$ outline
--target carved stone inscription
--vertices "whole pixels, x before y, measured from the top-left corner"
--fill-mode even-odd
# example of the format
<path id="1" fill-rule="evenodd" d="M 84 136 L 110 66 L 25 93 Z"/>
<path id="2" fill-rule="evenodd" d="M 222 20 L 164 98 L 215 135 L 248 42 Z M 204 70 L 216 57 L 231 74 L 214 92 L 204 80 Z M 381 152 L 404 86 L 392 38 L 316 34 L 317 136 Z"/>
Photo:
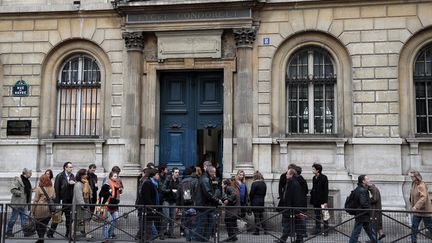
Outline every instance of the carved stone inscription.
<path id="1" fill-rule="evenodd" d="M 224 19 L 232 19 L 247 18 L 251 18 L 251 13 L 250 9 L 241 9 L 237 10 L 233 9 L 231 10 L 202 10 L 186 11 L 172 12 L 150 13 L 140 13 L 128 14 L 126 19 L 128 23 L 146 23 L 155 22 L 159 23 L 162 22 L 185 21 L 203 20 Z"/>
<path id="2" fill-rule="evenodd" d="M 187 31 L 165 32 L 156 33 L 158 40 L 158 59 L 177 58 L 221 58 L 221 40 L 222 30 L 217 30 L 213 31 Z"/>

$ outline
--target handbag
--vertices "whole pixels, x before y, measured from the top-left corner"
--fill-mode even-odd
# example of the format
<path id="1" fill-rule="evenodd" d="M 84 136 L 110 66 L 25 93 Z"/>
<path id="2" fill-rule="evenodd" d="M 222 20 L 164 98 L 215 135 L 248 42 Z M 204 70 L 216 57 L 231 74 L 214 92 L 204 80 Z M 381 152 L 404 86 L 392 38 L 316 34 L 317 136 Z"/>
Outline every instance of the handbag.
<path id="1" fill-rule="evenodd" d="M 97 222 L 104 222 L 106 219 L 108 215 L 108 208 L 109 198 L 106 203 L 102 205 L 100 205 L 101 201 L 104 201 L 100 199 L 102 198 L 98 198 L 92 217 L 93 220 Z"/>
<path id="2" fill-rule="evenodd" d="M 62 223 L 63 220 L 62 215 L 63 211 L 61 210 L 59 210 L 59 211 L 53 214 L 51 219 L 53 224 L 58 224 Z"/>
<path id="3" fill-rule="evenodd" d="M 328 208 L 326 204 L 321 204 L 321 208 L 323 209 L 322 212 L 322 218 L 324 221 L 328 221 L 330 219 L 330 215 L 329 210 L 324 210 Z"/>
<path id="4" fill-rule="evenodd" d="M 36 223 L 34 219 L 30 218 L 28 218 L 24 224 L 22 228 L 22 232 L 23 231 L 25 235 L 30 235 L 35 233 L 36 229 Z"/>
<path id="5" fill-rule="evenodd" d="M 41 186 L 40 187 L 46 198 L 47 198 L 49 211 L 52 213 L 55 213 L 56 211 L 56 207 L 55 203 L 53 199 L 49 197 L 45 189 Z"/>

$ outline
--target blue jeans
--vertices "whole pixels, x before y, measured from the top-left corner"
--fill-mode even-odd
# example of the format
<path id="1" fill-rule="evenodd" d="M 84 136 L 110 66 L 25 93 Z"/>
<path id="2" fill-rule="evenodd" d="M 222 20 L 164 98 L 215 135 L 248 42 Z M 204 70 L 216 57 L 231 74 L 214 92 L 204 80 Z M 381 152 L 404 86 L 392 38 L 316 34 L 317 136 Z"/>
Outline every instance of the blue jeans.
<path id="1" fill-rule="evenodd" d="M 356 221 L 350 237 L 349 243 L 357 243 L 358 241 L 359 236 L 361 232 L 362 227 L 363 228 L 368 236 L 372 243 L 377 243 L 379 242 L 376 237 L 376 233 L 374 231 L 370 222 L 358 222 Z"/>
<path id="2" fill-rule="evenodd" d="M 12 233 L 13 228 L 18 216 L 20 216 L 20 218 L 21 228 L 24 225 L 28 216 L 28 208 L 26 207 L 22 208 L 24 209 L 20 209 L 12 208 L 12 211 L 11 216 L 7 224 L 7 228 L 6 232 L 8 233 Z"/>
<path id="3" fill-rule="evenodd" d="M 113 232 L 116 226 L 119 215 L 118 211 L 108 212 L 108 216 L 104 223 L 103 233 L 103 237 L 105 241 L 106 240 L 110 238 L 110 237 L 114 235 L 114 232 Z"/>
<path id="4" fill-rule="evenodd" d="M 216 218 L 215 212 L 213 210 L 209 211 L 205 210 L 207 211 L 203 211 L 197 212 L 196 220 L 196 233 L 199 235 L 193 234 L 192 236 L 192 240 L 195 241 L 201 242 L 205 242 L 209 241 L 211 235 L 213 235 Z"/>
<path id="5" fill-rule="evenodd" d="M 432 233 L 432 217 L 425 217 L 413 215 L 412 220 L 412 229 L 411 240 L 413 243 L 417 242 L 417 235 L 420 222 L 423 220 L 425 227 L 430 231 L 428 232 Z"/>

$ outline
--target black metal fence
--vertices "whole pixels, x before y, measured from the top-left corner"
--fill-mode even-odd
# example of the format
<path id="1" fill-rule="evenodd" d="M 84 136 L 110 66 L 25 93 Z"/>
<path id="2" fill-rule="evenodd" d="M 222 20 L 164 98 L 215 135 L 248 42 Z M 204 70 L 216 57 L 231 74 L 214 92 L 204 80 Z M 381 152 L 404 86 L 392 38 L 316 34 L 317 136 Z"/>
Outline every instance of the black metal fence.
<path id="1" fill-rule="evenodd" d="M 33 205 L 22 205 L 6 204 L 0 206 L 2 214 L 0 221 L 2 242 L 45 239 L 74 242 L 83 240 L 92 241 L 159 242 L 183 242 L 190 241 L 213 242 L 239 242 L 256 243 L 277 241 L 296 242 L 318 242 L 323 243 L 346 242 L 350 240 L 356 217 L 349 214 L 343 209 L 284 208 L 266 207 L 213 207 L 149 206 L 121 205 L 110 208 L 103 205 L 57 205 L 57 210 L 50 217 L 43 219 L 31 214 L 29 210 Z M 371 223 L 374 229 L 381 224 L 385 237 L 380 242 L 412 242 L 412 236 L 417 235 L 416 242 L 432 242 L 432 236 L 427 230 L 427 223 L 421 223 L 417 231 L 411 226 L 412 219 L 416 212 L 391 210 L 362 210 L 360 214 L 371 214 Z M 366 242 L 370 240 L 363 229 L 357 242 Z M 34 223 L 39 232 L 32 229 L 30 222 Z M 58 223 L 57 227 L 52 227 L 53 223 Z M 427 215 L 420 215 L 425 217 L 427 222 Z"/>

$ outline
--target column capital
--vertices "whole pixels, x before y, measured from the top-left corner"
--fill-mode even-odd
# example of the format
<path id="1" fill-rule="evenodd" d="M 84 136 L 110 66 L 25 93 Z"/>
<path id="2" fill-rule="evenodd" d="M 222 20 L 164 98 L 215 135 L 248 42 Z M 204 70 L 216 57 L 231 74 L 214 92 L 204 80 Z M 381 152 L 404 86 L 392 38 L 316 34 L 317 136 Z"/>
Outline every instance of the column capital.
<path id="1" fill-rule="evenodd" d="M 142 32 L 123 32 L 122 35 L 122 37 L 125 41 L 125 45 L 129 52 L 130 51 L 142 51 L 144 46 L 144 37 Z"/>
<path id="2" fill-rule="evenodd" d="M 247 47 L 251 48 L 256 38 L 256 33 L 257 31 L 255 27 L 250 27 L 252 28 L 248 28 L 234 29 L 233 31 L 236 42 L 237 47 Z"/>

